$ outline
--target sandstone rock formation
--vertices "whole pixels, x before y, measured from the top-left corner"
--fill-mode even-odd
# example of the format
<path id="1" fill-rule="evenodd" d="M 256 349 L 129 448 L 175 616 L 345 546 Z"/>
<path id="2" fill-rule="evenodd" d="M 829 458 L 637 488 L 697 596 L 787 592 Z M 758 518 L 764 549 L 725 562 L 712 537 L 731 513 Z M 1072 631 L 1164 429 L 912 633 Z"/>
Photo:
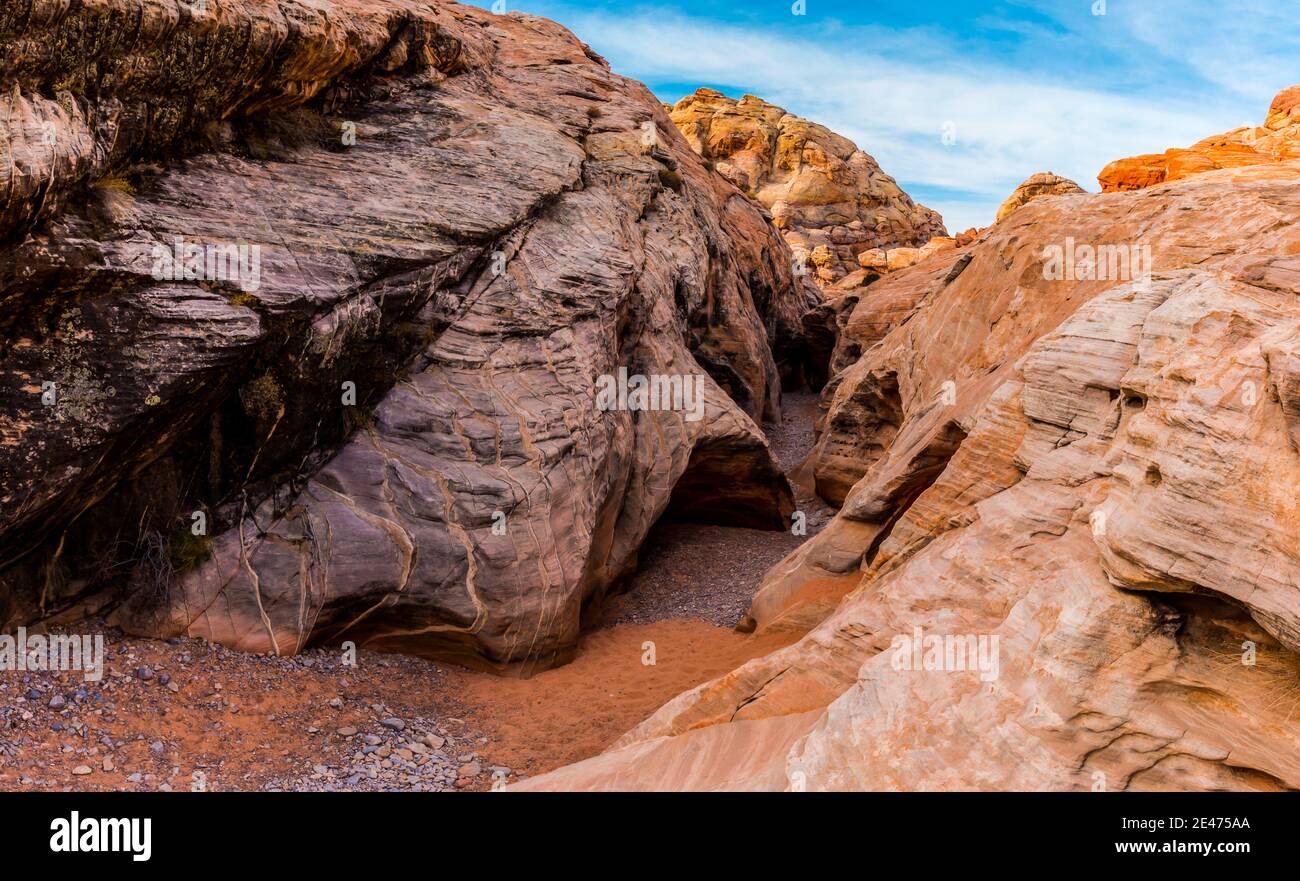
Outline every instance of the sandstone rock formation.
<path id="1" fill-rule="evenodd" d="M 1300 161 L 1208 172 L 1152 190 L 1031 201 L 967 246 L 879 280 L 864 291 L 843 323 L 829 413 L 812 463 L 819 486 L 844 495 L 843 509 L 826 529 L 771 571 L 752 606 L 748 629 L 808 632 L 794 644 L 677 697 L 600 756 L 524 783 L 525 789 L 1095 790 L 1300 788 L 1300 722 L 1294 710 L 1300 643 L 1300 412 L 1296 407 L 1300 313 Z M 1149 247 L 1153 263 L 1120 261 Z M 1068 274 L 1051 264 L 1072 247 Z"/>
<path id="2" fill-rule="evenodd" d="M 998 209 L 995 222 L 1000 222 L 1014 210 L 1035 199 L 1052 196 L 1085 193 L 1083 189 L 1073 181 L 1049 172 L 1039 172 L 1031 176 L 1019 185 Z"/>
<path id="3" fill-rule="evenodd" d="M 135 633 L 197 635 L 247 650 L 291 653 L 312 642 L 347 640 L 497 667 L 543 668 L 572 652 L 582 614 L 634 563 L 639 542 L 662 512 L 782 528 L 792 495 L 755 421 L 779 415 L 780 379 L 801 380 L 806 355 L 801 316 L 818 301 L 814 287 L 792 275 L 790 251 L 754 205 L 697 158 L 645 87 L 623 78 L 559 25 L 531 16 L 391 0 L 210 0 L 198 6 L 177 0 L 40 0 L 0 8 L 0 119 L 6 120 L 0 172 L 0 616 L 8 626 L 119 602 L 114 619 Z M 699 378 L 699 395 L 649 412 L 597 407 L 598 385 L 619 373 Z"/>
<path id="4" fill-rule="evenodd" d="M 733 183 L 770 210 L 773 222 L 821 285 L 833 283 L 859 268 L 858 256 L 870 249 L 923 246 L 934 237 L 947 235 L 939 214 L 916 203 L 869 156 L 844 137 L 753 96 L 734 100 L 713 89 L 700 89 L 673 105 L 671 117 L 693 148 Z"/>
<path id="5" fill-rule="evenodd" d="M 829 296 L 834 291 L 852 289 L 869 283 L 874 277 L 908 268 L 940 252 L 969 244 L 980 232 L 972 229 L 953 237 L 937 235 L 920 247 L 899 247 L 888 249 L 871 249 L 857 255 L 860 269 L 839 278 L 823 292 Z"/>
<path id="6" fill-rule="evenodd" d="M 1097 177 L 1104 192 L 1141 189 L 1218 169 L 1267 165 L 1300 158 L 1300 85 L 1283 90 L 1273 100 L 1263 126 L 1245 126 L 1201 140 L 1188 148 L 1172 148 L 1161 154 L 1148 154 L 1116 160 L 1105 167 Z"/>

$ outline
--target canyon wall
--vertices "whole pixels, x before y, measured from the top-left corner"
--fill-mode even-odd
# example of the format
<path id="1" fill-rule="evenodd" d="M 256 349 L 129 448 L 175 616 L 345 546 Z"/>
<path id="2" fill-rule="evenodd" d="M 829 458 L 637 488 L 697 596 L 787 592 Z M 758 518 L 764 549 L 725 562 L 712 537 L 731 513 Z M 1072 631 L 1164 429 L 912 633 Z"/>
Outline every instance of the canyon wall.
<path id="1" fill-rule="evenodd" d="M 755 205 L 703 164 L 646 88 L 612 73 L 606 62 L 557 24 L 518 13 L 500 16 L 450 3 L 211 0 L 37 0 L 0 9 L 0 116 L 6 120 L 0 184 L 0 615 L 6 626 L 106 612 L 131 633 L 199 636 L 250 651 L 290 654 L 311 643 L 348 641 L 526 672 L 565 660 L 574 649 L 582 614 L 634 564 L 640 540 L 663 511 L 782 529 L 792 509 L 791 492 L 756 423 L 778 417 L 781 382 L 800 383 L 807 366 L 801 316 L 819 301 L 815 287 L 792 274 L 792 254 Z M 676 406 L 639 411 L 597 404 L 602 379 L 620 374 L 678 377 Z"/>
<path id="2" fill-rule="evenodd" d="M 1100 195 L 1069 193 L 1023 203 L 976 239 L 861 289 L 837 343 L 840 368 L 827 387 L 830 409 L 810 465 L 822 494 L 843 500 L 831 525 L 768 573 L 744 625 L 760 634 L 806 633 L 798 642 L 676 697 L 602 755 L 521 784 L 524 789 L 1026 790 L 1294 789 L 1300 786 L 1300 723 L 1294 711 L 1300 628 L 1300 162 L 1281 153 L 1273 160 Z"/>
<path id="3" fill-rule="evenodd" d="M 670 110 L 558 25 L 535 17 L 397 0 L 205 0 L 37 0 L 0 9 L 0 192 L 0 614 L 4 627 L 105 613 L 133 634 L 199 636 L 249 651 L 284 654 L 344 640 L 526 674 L 571 657 L 583 619 L 633 566 L 649 527 L 663 514 L 772 529 L 788 528 L 793 495 L 758 425 L 780 417 L 781 386 L 822 385 L 825 414 L 803 475 L 841 510 L 828 526 L 767 574 L 740 629 L 798 641 L 676 697 L 602 755 L 524 783 L 523 789 L 1279 789 L 1300 787 L 1300 725 L 1292 712 L 1300 646 L 1300 170 L 1296 87 L 1277 96 L 1264 125 L 1106 167 L 1099 196 L 1059 179 L 1028 179 L 991 229 L 931 243 L 943 226 L 847 140 L 763 102 L 700 91 Z M 652 410 L 597 399 L 609 377 L 676 376 L 678 401 Z M 807 253 L 824 292 L 796 272 L 791 244 Z"/>

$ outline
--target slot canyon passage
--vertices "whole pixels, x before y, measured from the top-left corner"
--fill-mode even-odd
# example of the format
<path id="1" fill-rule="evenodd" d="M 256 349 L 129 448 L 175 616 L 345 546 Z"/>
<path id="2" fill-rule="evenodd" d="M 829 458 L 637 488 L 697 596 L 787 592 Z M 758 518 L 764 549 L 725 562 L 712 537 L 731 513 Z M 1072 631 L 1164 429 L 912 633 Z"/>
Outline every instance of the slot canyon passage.
<path id="1" fill-rule="evenodd" d="M 0 676 L 0 786 L 16 789 L 747 790 L 1296 789 L 1300 775 L 1300 86 L 1279 92 L 1260 124 L 1104 167 L 1096 194 L 1047 171 L 1027 176 L 986 228 L 954 233 L 847 138 L 751 95 L 738 100 L 706 88 L 666 106 L 561 26 L 536 16 L 405 0 L 131 0 L 30 0 L 0 7 L 0 121 L 0 633 L 104 635 L 103 678 L 29 668 Z M 604 378 L 674 377 L 695 393 L 664 406 L 599 403 Z"/>

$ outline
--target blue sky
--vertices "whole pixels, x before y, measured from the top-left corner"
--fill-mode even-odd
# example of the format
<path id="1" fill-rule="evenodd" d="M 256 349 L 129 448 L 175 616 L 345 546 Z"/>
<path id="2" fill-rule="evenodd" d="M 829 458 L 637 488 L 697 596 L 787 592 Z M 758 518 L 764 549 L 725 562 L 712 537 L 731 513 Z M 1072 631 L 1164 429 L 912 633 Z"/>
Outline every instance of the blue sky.
<path id="1" fill-rule="evenodd" d="M 1054 171 L 1096 191 L 1096 174 L 1111 159 L 1190 144 L 1207 135 L 1262 121 L 1273 94 L 1300 81 L 1300 20 L 1291 0 L 824 0 L 804 0 L 804 15 L 793 15 L 791 0 L 650 0 L 644 3 L 607 0 L 504 0 L 507 9 L 541 15 L 563 23 L 609 60 L 616 71 L 646 82 L 661 99 L 672 102 L 704 85 L 737 97 L 749 92 L 844 134 L 873 156 L 914 198 L 941 212 L 951 231 L 990 224 L 997 206 L 1022 179 L 1037 171 Z"/>

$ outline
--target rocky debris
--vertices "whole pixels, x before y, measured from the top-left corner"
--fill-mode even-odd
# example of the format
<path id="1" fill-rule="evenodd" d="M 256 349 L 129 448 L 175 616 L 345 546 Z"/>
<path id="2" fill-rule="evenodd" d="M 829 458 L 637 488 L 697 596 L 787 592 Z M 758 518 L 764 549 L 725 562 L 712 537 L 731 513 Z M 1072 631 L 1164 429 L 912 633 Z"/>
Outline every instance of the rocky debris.
<path id="1" fill-rule="evenodd" d="M 1031 201 L 968 246 L 874 282 L 846 320 L 842 345 L 861 354 L 826 387 L 829 409 L 812 463 L 819 487 L 835 488 L 844 506 L 831 524 L 770 572 L 750 611 L 756 636 L 812 628 L 801 640 L 675 698 L 602 755 L 529 781 L 525 789 L 1058 790 L 1263 790 L 1300 788 L 1300 725 L 1286 696 L 1300 670 L 1300 452 L 1295 445 L 1294 363 L 1300 316 L 1300 163 L 1209 171 L 1149 190 Z M 1061 272 L 1060 249 L 1082 244 L 1093 252 Z M 1118 261 L 1149 247 L 1151 263 Z"/>
<path id="2" fill-rule="evenodd" d="M 932 238 L 920 248 L 895 248 L 886 252 L 886 260 L 885 271 L 892 272 L 907 268 L 925 260 L 935 254 L 958 247 L 955 238 L 945 236 Z"/>
<path id="3" fill-rule="evenodd" d="M 841 294 L 867 286 L 885 274 L 901 271 L 926 260 L 935 255 L 954 248 L 962 248 L 974 241 L 980 231 L 972 229 L 953 237 L 945 236 L 934 237 L 920 247 L 903 247 L 887 249 L 871 249 L 858 255 L 859 268 L 843 276 L 825 288 L 823 302 L 805 314 L 803 319 L 806 344 L 812 354 L 811 360 L 819 369 L 825 364 L 825 371 L 812 374 L 820 380 L 810 384 L 818 389 L 827 374 L 832 375 L 844 366 L 829 365 L 822 357 L 824 346 L 823 337 L 827 336 L 819 325 L 824 325 L 827 311 L 837 314 L 845 303 L 837 301 Z M 836 333 L 830 333 L 828 338 L 833 342 L 837 340 Z"/>
<path id="4" fill-rule="evenodd" d="M 876 162 L 846 138 L 751 95 L 735 101 L 715 90 L 702 88 L 676 102 L 670 116 L 692 147 L 728 180 L 770 211 L 772 221 L 819 284 L 829 285 L 858 269 L 859 255 L 870 250 L 923 246 L 934 237 L 947 235 L 939 214 L 915 203 Z"/>
<path id="5" fill-rule="evenodd" d="M 809 482 L 798 472 L 814 443 L 813 423 L 817 408 L 817 396 L 807 392 L 783 394 L 781 422 L 763 427 L 769 443 L 795 489 L 798 526 L 793 520 L 784 533 L 684 522 L 659 522 L 650 533 L 639 556 L 637 570 L 617 595 L 610 598 L 600 613 L 599 626 L 606 627 L 681 619 L 697 619 L 722 627 L 734 627 L 741 621 L 765 572 L 827 524 L 835 512 L 815 495 Z"/>
<path id="6" fill-rule="evenodd" d="M 607 601 L 602 612 L 601 626 L 640 624 L 687 618 L 706 621 L 718 627 L 734 627 L 743 618 L 766 571 L 806 540 L 805 536 L 687 523 L 673 522 L 657 524 L 647 541 L 636 575 L 630 579 L 624 590 Z M 813 534 L 829 520 L 830 514 L 818 510 L 808 515 L 807 530 Z"/>
<path id="7" fill-rule="evenodd" d="M 808 371 L 801 316 L 818 301 L 815 287 L 793 275 L 791 252 L 758 209 L 696 156 L 645 87 L 620 77 L 565 29 L 542 19 L 441 3 L 208 0 L 206 16 L 180 0 L 109 0 L 95 6 L 38 0 L 20 13 L 0 13 L 1 91 L 21 104 L 18 148 L 0 152 L 8 179 L 24 181 L 4 210 L 0 297 L 0 621 L 71 621 L 116 604 L 113 621 L 137 634 L 198 636 L 248 651 L 290 655 L 316 643 L 419 652 L 495 669 L 538 670 L 572 656 L 582 610 L 628 572 L 646 532 L 662 513 L 783 530 L 794 501 L 756 422 L 779 417 L 781 380 L 798 385 Z M 621 371 L 701 383 L 695 399 L 638 411 L 597 407 L 597 384 Z M 38 149 L 45 122 L 53 123 L 54 151 Z"/>
<path id="8" fill-rule="evenodd" d="M 408 721 L 397 719 L 382 719 L 374 733 L 359 737 L 356 729 L 338 735 L 348 740 L 340 760 L 314 764 L 309 773 L 287 781 L 282 788 L 292 791 L 451 791 L 502 787 L 517 779 L 511 769 L 499 766 L 485 770 L 476 749 L 461 754 L 452 735 L 430 718 L 416 718 Z M 402 722 L 401 728 L 390 725 L 394 721 Z"/>
<path id="9" fill-rule="evenodd" d="M 881 274 L 889 270 L 889 255 L 887 250 L 882 248 L 873 248 L 860 252 L 857 256 L 857 261 L 860 267 L 864 270 Z"/>
<path id="10" fill-rule="evenodd" d="M 0 678 L 0 789 L 279 790 L 484 790 L 519 778 L 493 756 L 496 746 L 467 720 L 475 711 L 449 695 L 444 670 L 419 658 L 359 652 L 353 667 L 337 652 L 310 650 L 294 658 L 253 655 L 192 639 L 170 643 L 127 637 L 105 627 L 104 675 L 100 681 L 87 681 L 80 672 L 11 672 Z M 179 693 L 139 679 L 134 671 L 144 665 L 170 672 L 187 686 Z M 461 773 L 473 761 L 480 766 L 477 774 Z M 327 695 L 339 695 L 342 706 L 333 707 Z"/>
<path id="11" fill-rule="evenodd" d="M 1245 126 L 1206 138 L 1187 148 L 1171 148 L 1160 154 L 1146 154 L 1117 160 L 1107 165 L 1098 176 L 1103 192 L 1143 189 L 1219 169 L 1243 169 L 1300 159 L 1300 84 L 1283 90 L 1273 99 L 1263 126 Z M 1251 172 L 1245 171 L 1242 180 L 1251 179 Z"/>
<path id="12" fill-rule="evenodd" d="M 1073 181 L 1050 172 L 1040 172 L 1032 175 L 1019 185 L 998 209 L 995 222 L 1001 222 L 1004 218 L 1023 205 L 1036 199 L 1061 195 L 1079 194 L 1087 192 Z"/>

